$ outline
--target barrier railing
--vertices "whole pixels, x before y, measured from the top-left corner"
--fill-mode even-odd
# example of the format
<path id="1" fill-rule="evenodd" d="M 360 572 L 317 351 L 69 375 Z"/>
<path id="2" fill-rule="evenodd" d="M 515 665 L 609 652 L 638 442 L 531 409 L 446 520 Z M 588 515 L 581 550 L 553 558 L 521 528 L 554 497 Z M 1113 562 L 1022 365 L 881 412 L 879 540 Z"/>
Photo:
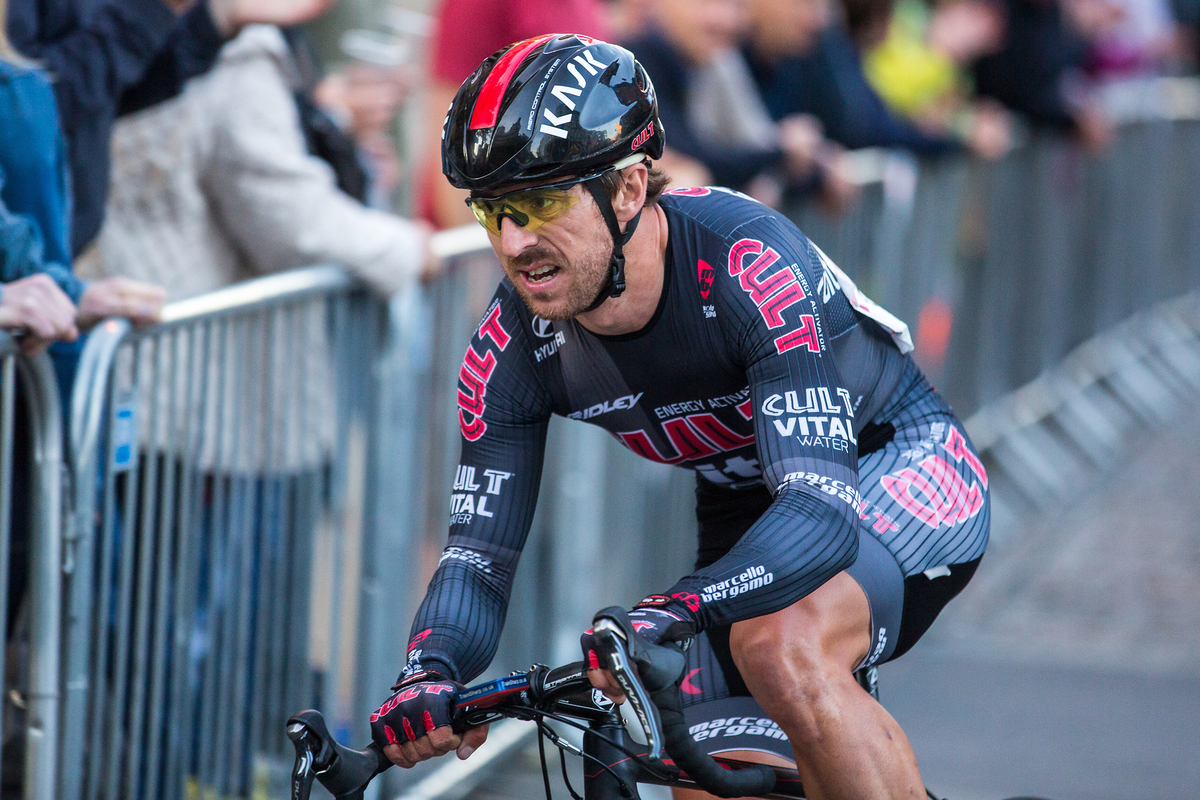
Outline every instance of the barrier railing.
<path id="1" fill-rule="evenodd" d="M 168 307 L 164 324 L 140 332 L 111 320 L 92 336 L 82 362 L 70 413 L 73 510 L 64 541 L 67 608 L 63 645 L 63 707 L 58 780 L 38 779 L 36 797 L 95 798 L 281 796 L 288 761 L 279 723 L 291 709 L 320 703 L 344 740 L 361 737 L 363 721 L 402 663 L 408 623 L 445 541 L 445 506 L 460 448 L 454 396 L 463 351 L 501 274 L 479 227 L 440 234 L 435 247 L 453 263 L 442 278 L 391 300 L 391 337 L 382 336 L 382 308 L 338 270 L 321 268 L 267 278 Z M 1110 153 L 1092 162 L 1061 141 L 1037 136 L 997 165 L 981 166 L 954 159 L 925 163 L 890 152 L 861 155 L 864 204 L 840 220 L 797 209 L 801 227 L 874 297 L 914 325 L 924 364 L 963 415 L 1021 384 L 1083 339 L 1162 297 L 1175 295 L 1200 284 L 1200 201 L 1195 184 L 1170 165 L 1200 160 L 1200 125 L 1182 100 L 1175 116 L 1130 116 Z M 639 460 L 594 426 L 556 419 L 551 426 L 540 498 L 496 664 L 510 667 L 516 659 L 569 660 L 576 651 L 579 626 L 600 605 L 632 602 L 685 573 L 695 553 L 692 481 L 685 472 Z M 604 586 L 588 566 L 603 554 L 619 554 L 626 568 L 608 572 Z M 428 774 L 390 771 L 377 791 L 392 792 Z M 1162 182 L 1161 198 L 1137 189 L 1139 179 Z"/>
<path id="2" fill-rule="evenodd" d="M 44 354 L 32 360 L 19 355 L 15 342 L 8 334 L 0 331 L 0 623 L 4 628 L 4 642 L 0 642 L 0 663 L 7 664 L 7 647 L 14 626 L 9 624 L 19 609 L 8 607 L 10 574 L 25 576 L 27 613 L 25 628 L 30 638 L 28 663 L 18 670 L 18 684 L 11 689 L 24 699 L 23 730 L 15 733 L 24 739 L 24 785 L 31 788 L 27 796 L 52 797 L 58 727 L 59 699 L 60 572 L 63 495 L 62 418 L 57 384 L 48 358 Z M 28 555 L 18 563 L 12 562 L 14 535 L 28 546 Z"/>
<path id="3" fill-rule="evenodd" d="M 383 306 L 336 268 L 315 268 L 265 278 L 166 307 L 161 325 L 137 332 L 120 320 L 108 320 L 90 336 L 72 398 L 71 445 L 75 492 L 65 563 L 69 607 L 64 644 L 64 725 L 57 791 L 41 796 L 67 798 L 246 797 L 271 757 L 288 747 L 280 722 L 295 708 L 319 704 L 340 720 L 352 715 L 358 591 L 373 452 L 373 360 L 381 342 Z"/>

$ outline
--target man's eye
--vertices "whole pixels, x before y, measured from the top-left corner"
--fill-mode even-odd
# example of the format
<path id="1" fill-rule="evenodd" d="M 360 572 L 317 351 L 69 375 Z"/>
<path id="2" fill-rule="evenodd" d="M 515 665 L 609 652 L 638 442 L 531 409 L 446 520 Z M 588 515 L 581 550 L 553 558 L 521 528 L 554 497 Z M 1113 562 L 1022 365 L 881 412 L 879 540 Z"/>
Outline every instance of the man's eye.
<path id="1" fill-rule="evenodd" d="M 538 210 L 545 210 L 554 206 L 556 201 L 552 198 L 546 196 L 534 197 L 531 204 Z"/>

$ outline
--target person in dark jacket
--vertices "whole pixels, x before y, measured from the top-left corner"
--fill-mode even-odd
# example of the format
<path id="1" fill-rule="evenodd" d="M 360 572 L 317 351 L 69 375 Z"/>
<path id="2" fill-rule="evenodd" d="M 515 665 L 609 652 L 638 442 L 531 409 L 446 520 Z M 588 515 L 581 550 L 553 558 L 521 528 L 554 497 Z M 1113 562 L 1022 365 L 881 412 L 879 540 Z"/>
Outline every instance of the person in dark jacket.
<path id="1" fill-rule="evenodd" d="M 249 23 L 294 24 L 310 19 L 329 8 L 331 0 L 85 0 L 10 0 L 6 25 L 10 41 L 21 54 L 40 63 L 53 77 L 62 126 L 68 142 L 73 196 L 71 250 L 76 256 L 94 239 L 101 226 L 109 176 L 109 137 L 115 116 L 141 109 L 178 94 L 186 81 L 210 68 L 222 44 Z"/>
<path id="2" fill-rule="evenodd" d="M 744 53 L 769 111 L 776 120 L 797 113 L 812 114 L 822 123 L 826 136 L 848 148 L 897 147 L 928 156 L 957 150 L 959 145 L 948 138 L 928 135 L 912 123 L 893 113 L 866 80 L 857 47 L 846 31 L 833 23 L 829 0 L 760 0 L 750 3 L 751 21 L 749 42 Z"/>
<path id="3" fill-rule="evenodd" d="M 1068 94 L 1071 77 L 1081 72 L 1087 53 L 1087 41 L 1070 26 L 1059 3 L 1054 0 L 1004 0 L 1007 22 L 1006 43 L 1000 52 L 980 58 L 973 67 L 976 89 L 979 94 L 992 97 L 1021 114 L 1039 127 L 1077 134 L 1088 149 L 1096 153 L 1106 147 L 1111 138 L 1111 125 L 1097 105 L 1090 102 L 1080 83 L 1074 98 Z"/>
<path id="4" fill-rule="evenodd" d="M 853 188 L 840 175 L 841 150 L 825 140 L 815 119 L 794 114 L 772 121 L 759 95 L 738 47 L 745 26 L 742 4 L 736 0 L 692 3 L 687 0 L 662 0 L 657 4 L 653 25 L 640 37 L 624 42 L 653 77 L 663 128 L 670 132 L 670 150 L 700 162 L 710 172 L 713 183 L 744 191 L 770 204 L 777 203 L 780 190 L 817 191 L 834 207 L 844 207 L 853 198 Z"/>
<path id="5" fill-rule="evenodd" d="M 69 342 L 77 338 L 79 330 L 109 315 L 126 315 L 142 323 L 156 320 L 165 296 L 161 289 L 141 282 L 108 280 L 85 282 L 71 273 L 70 228 L 66 147 L 59 124 L 54 92 L 44 71 L 19 57 L 0 28 L 0 283 L 0 328 L 24 331 L 23 348 L 29 355 L 39 351 L 52 341 Z M 4 12 L 5 0 L 0 0 L 0 16 Z M 70 384 L 64 375 L 63 388 Z"/>

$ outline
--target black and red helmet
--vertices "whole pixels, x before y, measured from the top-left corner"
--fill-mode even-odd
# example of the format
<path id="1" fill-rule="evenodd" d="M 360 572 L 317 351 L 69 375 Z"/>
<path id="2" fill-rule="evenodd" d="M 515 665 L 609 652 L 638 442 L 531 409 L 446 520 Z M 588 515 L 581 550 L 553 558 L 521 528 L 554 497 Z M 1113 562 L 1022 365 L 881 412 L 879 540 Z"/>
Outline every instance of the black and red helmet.
<path id="1" fill-rule="evenodd" d="M 516 183 L 595 174 L 638 151 L 655 159 L 661 157 L 665 138 L 659 118 L 654 88 L 646 72 L 627 49 L 577 34 L 548 34 L 513 44 L 488 57 L 460 87 L 448 111 L 442 134 L 443 171 L 453 186 L 478 191 Z"/>

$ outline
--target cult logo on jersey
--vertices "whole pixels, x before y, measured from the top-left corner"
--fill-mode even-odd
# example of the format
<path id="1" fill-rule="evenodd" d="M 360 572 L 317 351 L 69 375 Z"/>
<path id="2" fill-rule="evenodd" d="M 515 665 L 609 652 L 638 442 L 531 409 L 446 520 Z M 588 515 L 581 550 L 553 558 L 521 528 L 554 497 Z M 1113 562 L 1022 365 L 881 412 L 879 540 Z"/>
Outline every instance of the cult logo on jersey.
<path id="1" fill-rule="evenodd" d="M 710 413 L 697 413 L 665 420 L 660 424 L 675 453 L 664 453 L 659 451 L 645 430 L 621 432 L 615 434 L 619 441 L 635 453 L 650 460 L 666 464 L 677 464 L 706 458 L 719 453 L 738 450 L 754 442 L 754 435 L 744 436 L 732 430 Z M 735 407 L 743 419 L 750 420 L 752 416 L 751 399 Z"/>
<path id="2" fill-rule="evenodd" d="M 986 472 L 977 456 L 970 451 L 962 434 L 955 427 L 950 427 L 946 440 L 940 446 L 958 465 L 965 461 L 970 471 L 979 481 L 972 480 L 969 485 L 950 462 L 936 454 L 928 455 L 917 464 L 919 470 L 911 467 L 880 477 L 881 484 L 887 493 L 908 512 L 934 530 L 942 526 L 952 526 L 966 521 L 978 514 L 984 503 L 982 491 L 989 487 Z"/>
<path id="3" fill-rule="evenodd" d="M 777 418 L 772 423 L 781 437 L 795 437 L 805 446 L 825 447 L 849 453 L 849 444 L 857 445 L 853 425 L 853 407 L 848 391 L 838 386 L 836 390 L 844 405 L 834 404 L 828 387 L 811 387 L 804 390 L 804 404 L 800 402 L 798 391 L 793 390 L 767 397 L 762 404 L 763 415 Z M 788 414 L 786 420 L 777 419 Z"/>
<path id="4" fill-rule="evenodd" d="M 728 259 L 728 271 L 731 277 L 738 277 L 740 286 L 750 297 L 770 329 L 783 328 L 787 323 L 781 315 L 784 310 L 805 300 L 807 293 L 792 269 L 786 265 L 776 265 L 781 260 L 778 252 L 756 239 L 743 238 L 730 247 Z M 801 347 L 815 353 L 822 352 L 823 346 L 815 314 L 800 315 L 800 325 L 793 330 L 775 339 L 776 350 L 780 354 Z M 748 266 L 745 262 L 746 257 L 754 257 Z"/>
<path id="5" fill-rule="evenodd" d="M 680 187 L 663 192 L 666 195 L 674 196 L 697 197 L 702 197 L 711 194 L 711 189 L 702 187 Z"/>
<path id="6" fill-rule="evenodd" d="M 698 278 L 701 296 L 704 300 L 708 299 L 715 277 L 715 271 L 705 260 L 699 259 L 697 265 Z"/>
<path id="7" fill-rule="evenodd" d="M 488 383 L 496 365 L 496 353 L 485 340 L 491 340 L 492 345 L 502 353 L 512 338 L 500 323 L 501 308 L 498 300 L 493 302 L 478 329 L 475 338 L 483 350 L 482 355 L 476 348 L 474 343 L 468 346 L 459 375 L 460 383 L 457 395 L 458 412 L 462 434 L 468 441 L 476 441 L 484 435 L 488 425 L 482 418 L 486 405 L 485 399 Z"/>
<path id="8" fill-rule="evenodd" d="M 499 498 L 504 482 L 513 476 L 513 472 L 485 469 L 482 473 L 487 482 L 485 493 L 478 492 L 483 487 L 476 479 L 476 470 L 475 466 L 459 465 L 457 469 L 450 502 L 451 524 L 469 524 L 475 514 L 484 517 L 493 517 L 495 513 L 487 508 L 489 498 Z"/>

